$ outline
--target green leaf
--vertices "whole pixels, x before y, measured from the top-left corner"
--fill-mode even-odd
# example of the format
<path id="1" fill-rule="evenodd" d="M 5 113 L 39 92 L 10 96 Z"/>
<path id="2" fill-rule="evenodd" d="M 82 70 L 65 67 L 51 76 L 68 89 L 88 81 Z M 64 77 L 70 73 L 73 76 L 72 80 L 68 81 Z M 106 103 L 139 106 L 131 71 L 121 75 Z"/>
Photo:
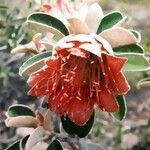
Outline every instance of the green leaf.
<path id="1" fill-rule="evenodd" d="M 8 7 L 2 6 L 0 6 L 0 21 L 3 21 L 1 20 L 7 16 Z"/>
<path id="2" fill-rule="evenodd" d="M 16 142 L 11 145 L 7 148 L 4 150 L 20 150 L 19 144 L 20 142 L 20 140 Z"/>
<path id="3" fill-rule="evenodd" d="M 4 6 L 0 6 L 0 9 L 8 9 L 8 7 Z"/>
<path id="4" fill-rule="evenodd" d="M 134 35 L 137 39 L 137 42 L 140 42 L 141 40 L 141 35 L 138 31 L 134 30 L 130 30 Z"/>
<path id="5" fill-rule="evenodd" d="M 19 72 L 20 76 L 27 76 L 36 71 L 42 67 L 44 66 L 44 60 L 52 55 L 52 52 L 48 51 L 49 52 L 45 52 L 41 53 L 29 58 L 26 62 L 25 61 L 21 67 L 20 66 Z"/>
<path id="6" fill-rule="evenodd" d="M 10 106 L 7 112 L 7 115 L 10 117 L 25 116 L 31 116 L 35 117 L 35 114 L 31 108 L 27 106 L 19 104 L 14 105 Z"/>
<path id="7" fill-rule="evenodd" d="M 136 54 L 136 53 L 140 54 L 144 54 L 144 50 L 140 45 L 136 44 L 131 44 L 129 45 L 125 45 L 114 48 L 113 49 L 114 52 L 117 53 L 122 54 L 129 53 L 132 54 L 130 53 Z"/>
<path id="8" fill-rule="evenodd" d="M 25 146 L 28 139 L 30 135 L 28 135 L 26 136 L 20 140 L 20 145 L 19 143 L 20 150 L 25 150 Z"/>
<path id="9" fill-rule="evenodd" d="M 140 80 L 137 85 L 138 89 L 139 88 L 142 86 L 150 86 L 150 78 L 145 78 L 141 80 Z"/>
<path id="10" fill-rule="evenodd" d="M 104 16 L 102 20 L 101 21 L 96 33 L 98 34 L 105 30 L 110 28 L 114 26 L 120 22 L 120 21 L 124 19 L 121 13 L 116 11 L 114 12 L 112 12 Z"/>
<path id="11" fill-rule="evenodd" d="M 30 15 L 27 19 L 27 23 L 34 27 L 36 27 L 40 29 L 40 31 L 42 30 L 47 32 L 51 32 L 52 33 L 58 37 L 61 38 L 65 36 L 69 35 L 69 32 L 65 25 L 58 19 L 48 14 L 43 13 L 39 12 L 35 13 L 34 13 Z"/>
<path id="12" fill-rule="evenodd" d="M 126 101 L 124 96 L 116 96 L 116 99 L 118 103 L 119 107 L 119 111 L 114 113 L 112 113 L 112 116 L 116 118 L 116 119 L 121 121 L 122 120 L 125 118 L 127 110 Z"/>
<path id="13" fill-rule="evenodd" d="M 51 142 L 47 149 L 48 150 L 63 150 L 61 143 L 57 140 L 55 140 Z"/>
<path id="14" fill-rule="evenodd" d="M 61 117 L 61 119 L 62 125 L 65 131 L 69 134 L 76 134 L 81 138 L 86 136 L 90 131 L 93 125 L 95 116 L 95 112 L 94 110 L 90 118 L 84 126 L 79 126 L 74 123 L 67 117 Z"/>
<path id="15" fill-rule="evenodd" d="M 145 71 L 150 69 L 150 65 L 148 61 L 145 56 L 136 54 L 129 54 L 131 53 L 125 54 L 118 54 L 117 52 L 117 56 L 124 57 L 126 57 L 128 59 L 123 69 L 123 71 Z"/>
<path id="16" fill-rule="evenodd" d="M 11 145 L 7 148 L 4 150 L 25 150 L 25 145 L 29 137 L 29 135 L 26 136 L 20 140 L 19 140 Z"/>

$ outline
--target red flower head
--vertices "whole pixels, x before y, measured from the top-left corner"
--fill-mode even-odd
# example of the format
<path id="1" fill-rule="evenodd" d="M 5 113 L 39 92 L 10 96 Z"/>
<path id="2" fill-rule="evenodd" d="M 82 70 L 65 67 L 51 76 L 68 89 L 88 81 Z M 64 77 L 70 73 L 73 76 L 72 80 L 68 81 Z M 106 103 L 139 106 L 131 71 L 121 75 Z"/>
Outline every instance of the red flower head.
<path id="1" fill-rule="evenodd" d="M 127 59 L 114 56 L 111 46 L 101 37 L 95 34 L 91 34 L 87 35 L 83 34 L 78 35 L 71 35 L 67 36 L 58 42 L 54 48 L 54 53 L 55 53 L 53 57 L 45 61 L 45 66 L 36 72 L 29 76 L 28 83 L 31 88 L 28 94 L 34 96 L 38 96 L 47 95 L 49 102 L 49 108 L 53 111 L 60 115 L 68 116 L 72 121 L 78 125 L 83 125 L 87 122 L 93 111 L 94 105 L 95 105 L 103 111 L 110 112 L 114 112 L 118 111 L 118 105 L 115 98 L 116 95 L 123 95 L 127 93 L 129 89 L 128 83 L 121 71 L 123 66 Z"/>

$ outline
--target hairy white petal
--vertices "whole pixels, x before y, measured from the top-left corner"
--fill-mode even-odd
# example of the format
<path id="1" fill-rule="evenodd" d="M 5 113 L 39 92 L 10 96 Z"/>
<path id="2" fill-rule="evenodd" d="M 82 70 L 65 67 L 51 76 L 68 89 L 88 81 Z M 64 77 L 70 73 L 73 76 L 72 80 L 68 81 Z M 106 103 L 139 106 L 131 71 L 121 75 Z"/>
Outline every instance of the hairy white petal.
<path id="1" fill-rule="evenodd" d="M 95 3 L 93 4 L 89 7 L 85 21 L 87 24 L 90 30 L 90 31 L 95 33 L 100 23 L 102 18 L 103 18 L 104 15 L 103 14 L 102 8 L 100 7 L 98 3 Z"/>
<path id="2" fill-rule="evenodd" d="M 103 46 L 110 55 L 114 55 L 113 52 L 111 45 L 107 42 L 109 41 L 107 41 L 102 37 L 98 35 L 94 34 L 93 34 L 96 39 L 101 43 L 102 43 Z"/>
<path id="3" fill-rule="evenodd" d="M 79 2 L 83 1 L 81 2 L 85 3 L 90 6 L 92 4 L 98 2 L 98 0 L 77 0 L 78 2 L 81 1 Z"/>
<path id="4" fill-rule="evenodd" d="M 54 9 L 50 12 L 50 16 L 51 15 L 62 21 L 65 25 L 67 28 L 68 26 L 69 25 L 65 15 L 63 14 L 62 13 L 58 8 L 52 8 Z"/>
<path id="5" fill-rule="evenodd" d="M 132 44 L 137 43 L 137 40 L 133 33 L 129 31 L 128 30 L 121 27 L 114 27 L 109 29 L 108 29 L 104 31 L 101 34 L 100 32 L 100 36 L 107 40 L 112 47 L 117 47 L 119 46 Z"/>
<path id="6" fill-rule="evenodd" d="M 69 40 L 66 41 L 72 42 L 73 41 L 86 42 L 91 42 L 93 40 L 91 36 L 90 35 L 82 34 L 77 34 L 79 35 L 74 35 L 67 39 Z"/>
<path id="7" fill-rule="evenodd" d="M 98 56 L 101 57 L 101 52 L 98 44 L 93 44 L 85 43 L 87 44 L 83 44 L 78 47 L 88 51 L 89 52 Z"/>
<path id="8" fill-rule="evenodd" d="M 47 136 L 46 132 L 43 127 L 39 126 L 40 127 L 36 128 L 30 136 L 26 144 L 25 149 L 26 150 L 32 150 L 33 148 L 38 142 L 43 141 L 43 140 L 48 138 L 48 134 Z"/>
<path id="9" fill-rule="evenodd" d="M 69 29 L 71 34 L 89 34 L 89 29 L 87 25 L 88 24 L 84 24 L 86 23 L 84 22 L 79 19 L 75 18 L 70 18 L 69 20 L 68 18 L 69 25 L 70 23 Z"/>

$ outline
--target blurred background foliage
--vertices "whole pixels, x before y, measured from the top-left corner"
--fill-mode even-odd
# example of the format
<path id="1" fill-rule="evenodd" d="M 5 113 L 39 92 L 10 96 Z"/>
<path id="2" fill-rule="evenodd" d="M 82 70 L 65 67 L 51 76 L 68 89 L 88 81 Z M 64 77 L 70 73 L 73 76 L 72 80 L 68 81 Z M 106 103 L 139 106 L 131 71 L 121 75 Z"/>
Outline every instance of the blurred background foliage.
<path id="1" fill-rule="evenodd" d="M 4 112 L 11 104 L 16 103 L 22 103 L 29 104 L 34 102 L 32 98 L 27 96 L 27 89 L 26 80 L 18 76 L 18 69 L 22 62 L 29 56 L 22 54 L 11 56 L 10 51 L 17 45 L 26 43 L 31 40 L 34 32 L 25 25 L 26 17 L 31 13 L 39 10 L 42 2 L 48 2 L 51 0 L 15 0 L 17 1 L 9 0 L 0 0 L 0 90 L 0 149 L 2 149 L 12 141 L 16 140 L 15 129 L 10 129 L 5 127 L 4 122 L 5 117 Z M 149 150 L 150 148 L 150 85 L 143 87 L 139 89 L 136 86 L 139 80 L 145 77 L 150 77 L 150 71 L 144 71 L 146 72 L 128 73 L 127 72 L 127 76 L 132 87 L 131 90 L 127 96 L 127 100 L 128 110 L 126 119 L 122 122 L 116 122 L 116 120 L 110 119 L 109 115 L 101 112 L 97 111 L 96 115 L 97 115 L 93 129 L 91 133 L 88 137 L 88 140 L 91 140 L 103 146 L 107 150 L 126 150 L 130 149 L 137 150 Z M 142 35 L 142 44 L 146 52 L 148 59 L 150 55 L 150 4 L 149 0 L 100 0 L 99 2 L 103 9 L 105 13 L 109 12 L 113 10 L 119 10 L 125 15 L 129 16 L 128 26 L 129 28 L 138 30 Z"/>

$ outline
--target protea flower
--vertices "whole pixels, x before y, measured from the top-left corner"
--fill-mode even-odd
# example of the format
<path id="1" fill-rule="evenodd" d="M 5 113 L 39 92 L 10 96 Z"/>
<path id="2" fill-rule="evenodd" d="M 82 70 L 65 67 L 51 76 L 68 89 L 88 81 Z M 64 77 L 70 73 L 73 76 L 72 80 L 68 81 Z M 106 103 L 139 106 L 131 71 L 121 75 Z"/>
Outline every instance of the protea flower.
<path id="1" fill-rule="evenodd" d="M 116 99 L 117 95 L 125 95 L 130 88 L 126 79 L 122 72 L 122 69 L 127 60 L 127 58 L 115 56 L 112 49 L 115 48 L 126 45 L 135 45 L 139 42 L 133 33 L 122 27 L 117 27 L 122 22 L 120 18 L 115 24 L 112 20 L 110 28 L 108 25 L 106 19 L 106 28 L 99 28 L 107 17 L 106 15 L 104 18 L 102 10 L 98 4 L 93 2 L 92 0 L 87 2 L 79 3 L 80 7 L 74 7 L 62 0 L 57 0 L 52 4 L 46 4 L 41 7 L 43 11 L 48 12 L 44 15 L 50 15 L 55 17 L 63 22 L 68 31 L 67 35 L 59 37 L 57 43 L 52 45 L 53 49 L 53 54 L 51 58 L 46 59 L 43 67 L 30 75 L 28 82 L 30 88 L 29 95 L 36 96 L 47 96 L 50 110 L 61 116 L 67 116 L 71 121 L 80 126 L 85 125 L 92 113 L 95 106 L 103 111 L 110 112 L 116 112 L 120 109 Z M 84 8 L 84 13 L 82 14 L 80 8 Z M 119 17 L 123 18 L 119 13 Z"/>
<path id="2" fill-rule="evenodd" d="M 61 116 L 66 116 L 70 118 L 75 124 L 79 125 L 83 125 L 87 122 L 91 115 L 95 105 L 103 111 L 110 112 L 118 112 L 118 106 L 117 102 L 115 98 L 116 95 L 123 95 L 127 93 L 129 89 L 128 83 L 121 70 L 123 66 L 126 61 L 126 58 L 118 57 L 114 56 L 112 49 L 109 43 L 100 36 L 93 33 L 91 34 L 80 34 L 76 35 L 72 34 L 64 38 L 57 43 L 53 49 L 54 53 L 53 57 L 46 60 L 44 66 L 39 70 L 31 74 L 28 80 L 28 83 L 31 88 L 28 94 L 34 96 L 48 95 L 49 109 Z"/>

